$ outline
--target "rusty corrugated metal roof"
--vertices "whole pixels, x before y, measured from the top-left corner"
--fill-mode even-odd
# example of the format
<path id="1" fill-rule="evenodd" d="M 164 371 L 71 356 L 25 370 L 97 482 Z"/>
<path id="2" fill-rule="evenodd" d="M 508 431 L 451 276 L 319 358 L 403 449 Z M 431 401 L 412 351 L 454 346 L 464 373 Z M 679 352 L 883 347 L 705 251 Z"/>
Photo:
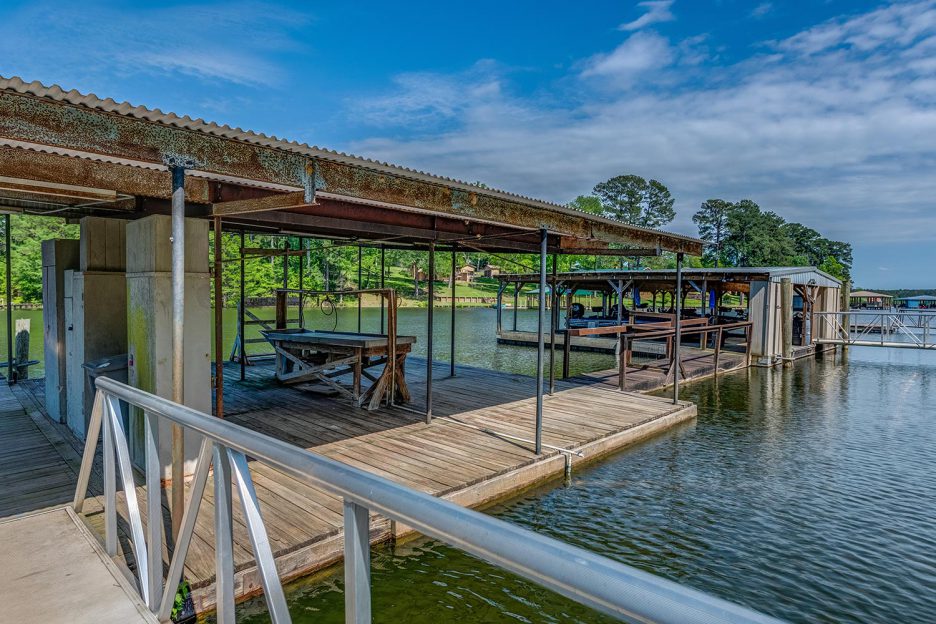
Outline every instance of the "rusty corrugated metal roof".
<path id="1" fill-rule="evenodd" d="M 389 163 L 288 140 L 260 133 L 167 112 L 125 102 L 117 102 L 111 98 L 103 99 L 92 93 L 85 94 L 73 89 L 68 91 L 57 85 L 48 86 L 38 81 L 26 82 L 18 77 L 7 78 L 0 75 L 0 90 L 66 103 L 202 133 L 206 133 L 223 138 L 302 154 L 306 156 L 335 161 L 380 171 L 391 174 L 518 202 L 533 206 L 575 215 L 586 219 L 620 226 L 647 233 L 698 243 L 704 242 L 694 237 L 628 224 L 559 204 L 497 189 L 485 188 L 459 180 Z M 120 160 L 102 156 L 100 160 L 120 164 Z"/>

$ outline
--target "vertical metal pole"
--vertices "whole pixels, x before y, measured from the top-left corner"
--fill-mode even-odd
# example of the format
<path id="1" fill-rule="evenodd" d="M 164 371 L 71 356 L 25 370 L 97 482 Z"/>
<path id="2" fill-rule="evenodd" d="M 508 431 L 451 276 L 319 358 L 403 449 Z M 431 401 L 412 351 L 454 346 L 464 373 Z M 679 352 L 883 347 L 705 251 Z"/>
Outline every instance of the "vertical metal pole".
<path id="1" fill-rule="evenodd" d="M 7 361 L 8 365 L 7 378 L 7 383 L 13 383 L 13 330 L 12 307 L 11 263 L 11 216 L 5 213 L 4 218 L 5 240 L 5 272 L 6 302 L 7 348 Z"/>
<path id="2" fill-rule="evenodd" d="M 173 325 L 172 338 L 172 400 L 180 405 L 184 402 L 184 315 L 185 277 L 185 196 L 184 191 L 185 169 L 180 166 L 172 166 L 171 232 L 172 256 L 171 272 Z M 173 423 L 172 429 L 171 476 L 172 487 L 171 502 L 171 515 L 173 535 L 177 536 L 181 523 L 184 504 L 184 432 L 180 425 Z"/>
<path id="3" fill-rule="evenodd" d="M 158 416 L 144 411 L 145 431 L 145 470 L 147 510 L 147 533 L 146 538 L 147 570 L 140 573 L 146 574 L 148 591 L 148 605 L 151 611 L 156 611 L 159 607 L 162 596 L 163 571 L 162 554 L 163 532 L 163 523 L 160 482 L 162 469 L 158 451 Z"/>
<path id="4" fill-rule="evenodd" d="M 455 298 L 456 288 L 455 290 L 456 280 L 456 249 L 453 243 L 451 261 L 451 311 L 450 334 L 450 377 L 456 376 L 455 355 L 455 326 L 456 321 L 455 317 L 456 311 Z"/>
<path id="5" fill-rule="evenodd" d="M 513 315 L 513 331 L 516 332 L 518 328 L 518 312 L 519 296 L 519 292 L 522 286 L 521 282 L 517 282 L 514 286 L 514 293 L 513 302 L 514 306 Z"/>
<path id="6" fill-rule="evenodd" d="M 550 295 L 550 342 L 549 365 L 549 394 L 553 396 L 555 389 L 555 372 L 554 368 L 555 358 L 555 348 L 556 326 L 558 322 L 559 314 L 559 297 L 557 291 L 557 254 L 552 254 L 552 280 Z"/>
<path id="7" fill-rule="evenodd" d="M 425 408 L 426 424 L 431 423 L 432 417 L 432 378 L 433 356 L 433 318 L 435 243 L 430 241 L 429 246 L 428 278 L 427 293 L 428 297 L 427 312 L 427 358 L 426 381 L 426 403 Z"/>
<path id="8" fill-rule="evenodd" d="M 541 239 L 540 250 L 539 297 L 538 306 L 537 342 L 536 411 L 535 452 L 538 456 L 542 451 L 543 398 L 543 366 L 545 346 L 544 339 L 545 306 L 547 262 L 547 231 L 544 227 L 540 232 Z"/>
<path id="9" fill-rule="evenodd" d="M 380 288 L 385 290 L 385 248 L 382 244 L 380 247 Z M 385 325 L 383 301 L 380 308 L 380 333 L 383 334 Z"/>
<path id="10" fill-rule="evenodd" d="M 233 536 L 231 467 L 225 449 L 216 443 L 213 450 L 214 482 L 215 560 L 216 574 L 216 621 L 220 624 L 231 624 L 235 623 Z"/>
<path id="11" fill-rule="evenodd" d="M 679 252 L 676 256 L 676 272 L 675 309 L 674 327 L 675 331 L 674 342 L 674 376 L 673 399 L 674 404 L 678 403 L 679 389 L 680 360 L 681 332 L 681 313 L 682 273 L 683 253 Z"/>
<path id="12" fill-rule="evenodd" d="M 290 245 L 289 236 L 285 236 L 283 244 L 283 289 L 288 289 L 289 287 L 288 283 L 289 267 L 289 255 Z"/>
<path id="13" fill-rule="evenodd" d="M 357 289 L 362 291 L 362 247 L 358 245 L 357 261 L 358 259 L 357 276 Z M 359 292 L 357 300 L 357 330 L 360 334 L 362 327 L 362 296 Z"/>
<path id="14" fill-rule="evenodd" d="M 105 552 L 112 557 L 117 554 L 117 523 L 116 500 L 116 476 L 114 436 L 110 408 L 106 401 L 101 400 L 103 436 L 103 452 L 104 494 Z"/>
<path id="15" fill-rule="evenodd" d="M 239 238 L 240 247 L 239 252 L 240 256 L 239 271 L 240 269 L 239 293 L 240 303 L 238 307 L 238 332 L 240 339 L 240 351 L 239 355 L 240 373 L 240 380 L 244 382 L 246 373 L 246 347 L 245 324 L 246 305 L 245 298 L 245 259 L 244 252 L 245 238 L 244 231 L 241 230 Z"/>
<path id="16" fill-rule="evenodd" d="M 369 624 L 371 620 L 370 546 L 369 539 L 369 522 L 368 509 L 345 499 L 343 507 L 344 530 L 345 586 L 345 624 Z"/>
<path id="17" fill-rule="evenodd" d="M 221 217 L 215 216 L 214 221 L 214 289 L 215 308 L 214 313 L 215 333 L 215 416 L 223 418 L 223 373 L 224 367 L 223 352 L 223 288 L 222 273 L 223 269 L 222 256 L 222 226 Z"/>
<path id="18" fill-rule="evenodd" d="M 304 271 L 306 259 L 305 253 L 306 247 L 306 241 L 304 237 L 299 237 L 299 250 L 304 253 L 298 256 L 300 259 L 298 266 L 299 287 L 298 302 L 298 309 L 299 329 L 304 328 L 304 276 Z"/>

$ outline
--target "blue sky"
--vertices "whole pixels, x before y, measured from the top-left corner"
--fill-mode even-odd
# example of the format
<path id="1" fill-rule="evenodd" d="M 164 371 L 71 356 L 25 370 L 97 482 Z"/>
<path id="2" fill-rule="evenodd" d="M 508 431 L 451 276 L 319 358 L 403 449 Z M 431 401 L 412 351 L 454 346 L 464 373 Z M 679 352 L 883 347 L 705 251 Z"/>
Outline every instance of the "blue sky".
<path id="1" fill-rule="evenodd" d="M 0 75 L 13 75 L 381 159 L 564 203 L 611 176 L 627 172 L 661 179 L 676 195 L 678 216 L 670 229 L 694 234 L 690 216 L 708 197 L 745 198 L 856 246 L 856 283 L 867 288 L 936 286 L 936 0 L 898 2 L 689 0 L 546 2 L 268 3 L 256 2 L 66 3 L 5 1 L 0 7 Z"/>

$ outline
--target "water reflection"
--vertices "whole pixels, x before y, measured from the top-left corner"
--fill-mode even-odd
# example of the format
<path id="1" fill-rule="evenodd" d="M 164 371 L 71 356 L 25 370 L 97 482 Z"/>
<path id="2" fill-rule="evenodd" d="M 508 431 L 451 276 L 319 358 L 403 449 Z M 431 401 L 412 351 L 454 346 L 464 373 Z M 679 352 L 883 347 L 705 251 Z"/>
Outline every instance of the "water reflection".
<path id="1" fill-rule="evenodd" d="M 854 348 L 846 358 L 828 356 L 799 362 L 792 371 L 754 369 L 685 386 L 685 398 L 699 403 L 699 421 L 632 448 L 588 470 L 576 473 L 570 487 L 548 487 L 490 511 L 502 518 L 794 622 L 885 622 L 931 621 L 936 610 L 936 494 L 931 473 L 936 461 L 936 428 L 932 379 L 936 371 L 936 353 Z M 375 557 L 374 589 L 375 621 L 441 622 L 548 621 L 603 622 L 599 616 L 435 542 L 423 540 L 402 547 L 381 549 Z M 343 601 L 339 576 L 297 585 L 289 594 L 297 621 L 341 622 Z M 262 621 L 262 608 L 253 602 L 251 621 Z"/>

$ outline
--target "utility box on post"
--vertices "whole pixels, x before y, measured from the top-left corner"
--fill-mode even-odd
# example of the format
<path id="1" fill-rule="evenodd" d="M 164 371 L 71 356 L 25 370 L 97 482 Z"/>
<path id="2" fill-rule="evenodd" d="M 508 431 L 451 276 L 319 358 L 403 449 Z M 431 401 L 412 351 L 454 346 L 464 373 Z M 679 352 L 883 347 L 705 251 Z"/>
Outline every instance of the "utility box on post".
<path id="1" fill-rule="evenodd" d="M 67 405 L 65 342 L 66 323 L 65 314 L 65 271 L 78 269 L 79 263 L 79 240 L 54 239 L 42 241 L 42 278 L 45 384 L 45 407 L 50 418 L 60 423 L 66 423 Z"/>

